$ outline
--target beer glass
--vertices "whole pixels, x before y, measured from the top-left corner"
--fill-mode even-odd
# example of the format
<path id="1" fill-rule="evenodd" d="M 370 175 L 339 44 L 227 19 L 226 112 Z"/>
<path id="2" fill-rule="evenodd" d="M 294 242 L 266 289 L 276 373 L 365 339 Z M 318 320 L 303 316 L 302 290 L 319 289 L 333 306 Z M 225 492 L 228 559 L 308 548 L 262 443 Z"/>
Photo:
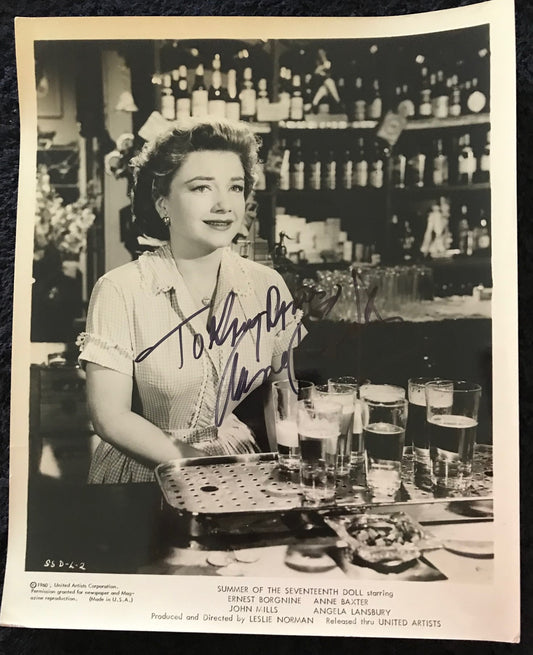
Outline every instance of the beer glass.
<path id="1" fill-rule="evenodd" d="M 424 489 L 431 488 L 431 474 L 428 429 L 426 419 L 426 383 L 438 381 L 438 378 L 419 377 L 408 379 L 408 399 L 409 403 L 406 436 L 406 449 L 412 449 L 414 463 L 414 481 L 417 486 Z M 452 388 L 451 381 L 448 386 Z"/>
<path id="2" fill-rule="evenodd" d="M 366 471 L 367 485 L 372 494 L 373 500 L 380 501 L 391 501 L 401 486 L 401 465 L 403 454 L 408 408 L 407 399 L 398 397 L 398 391 L 387 392 L 382 391 L 369 398 L 368 394 L 363 400 L 363 435 L 366 453 Z"/>
<path id="3" fill-rule="evenodd" d="M 427 418 L 432 480 L 436 492 L 465 491 L 471 480 L 478 419 L 478 412 L 481 393 L 481 388 L 478 384 L 462 381 L 439 380 L 428 383 L 426 387 Z"/>
<path id="4" fill-rule="evenodd" d="M 298 401 L 311 398 L 315 388 L 312 382 L 301 380 L 280 380 L 272 383 L 272 392 L 274 412 L 274 423 L 279 466 L 281 470 L 294 471 L 299 470 L 299 453 L 297 419 L 298 407 Z"/>
<path id="5" fill-rule="evenodd" d="M 300 451 L 300 482 L 302 494 L 305 500 L 314 504 L 333 501 L 335 496 L 337 457 L 337 444 L 341 429 L 342 411 L 342 405 L 321 397 L 316 396 L 310 400 L 303 400 L 298 402 L 298 436 Z"/>
<path id="6" fill-rule="evenodd" d="M 343 476 L 348 475 L 350 469 L 352 446 L 352 439 L 357 390 L 352 385 L 329 382 L 327 385 L 320 385 L 316 387 L 316 392 L 318 397 L 323 397 L 341 405 L 342 407 L 341 427 L 338 441 L 337 460 L 337 476 Z"/>
<path id="7" fill-rule="evenodd" d="M 349 471 L 350 483 L 353 489 L 366 489 L 365 457 L 365 453 L 362 430 L 361 405 L 361 400 L 356 396 L 352 432 L 350 464 Z M 328 384 L 349 384 L 356 394 L 359 395 L 359 387 L 357 378 L 350 376 L 340 376 L 342 377 L 328 379 Z"/>

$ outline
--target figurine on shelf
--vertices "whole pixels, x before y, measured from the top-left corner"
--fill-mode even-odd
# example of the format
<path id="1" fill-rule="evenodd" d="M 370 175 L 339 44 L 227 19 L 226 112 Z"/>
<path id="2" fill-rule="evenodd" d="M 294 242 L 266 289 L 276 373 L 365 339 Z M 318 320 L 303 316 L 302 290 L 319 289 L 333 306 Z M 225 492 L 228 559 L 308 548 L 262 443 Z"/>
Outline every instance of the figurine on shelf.
<path id="1" fill-rule="evenodd" d="M 427 225 L 420 250 L 425 256 L 438 257 L 443 257 L 449 249 L 452 239 L 449 227 L 449 206 L 445 201 L 440 204 L 434 203 L 432 206 L 427 218 Z"/>
<path id="2" fill-rule="evenodd" d="M 332 98 L 336 107 L 340 106 L 341 101 L 335 81 L 331 75 L 332 62 L 328 60 L 327 55 L 324 49 L 320 48 L 317 53 L 316 67 L 311 80 L 311 87 L 313 92 L 312 107 L 313 112 L 317 113 L 320 105 L 328 98 Z"/>

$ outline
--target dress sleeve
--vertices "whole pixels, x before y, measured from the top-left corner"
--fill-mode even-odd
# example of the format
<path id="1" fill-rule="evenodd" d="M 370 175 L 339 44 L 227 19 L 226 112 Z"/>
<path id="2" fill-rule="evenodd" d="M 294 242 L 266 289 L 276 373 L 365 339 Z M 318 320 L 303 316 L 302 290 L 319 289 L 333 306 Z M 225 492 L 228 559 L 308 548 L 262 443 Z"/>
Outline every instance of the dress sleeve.
<path id="1" fill-rule="evenodd" d="M 127 309 L 124 297 L 119 288 L 112 282 L 105 278 L 100 278 L 93 289 L 89 306 L 86 331 L 79 335 L 77 343 L 80 347 L 79 360 L 82 366 L 88 361 L 133 376 L 133 349 Z"/>
<path id="2" fill-rule="evenodd" d="M 275 342 L 273 352 L 273 356 L 279 356 L 290 347 L 296 348 L 306 335 L 307 331 L 302 322 L 303 312 L 299 309 L 294 310 L 294 301 L 290 292 L 282 276 L 276 272 L 276 281 L 281 297 L 281 301 L 286 303 L 286 306 L 290 304 L 290 308 L 285 315 L 285 321 L 280 321 L 280 325 L 275 335 Z"/>

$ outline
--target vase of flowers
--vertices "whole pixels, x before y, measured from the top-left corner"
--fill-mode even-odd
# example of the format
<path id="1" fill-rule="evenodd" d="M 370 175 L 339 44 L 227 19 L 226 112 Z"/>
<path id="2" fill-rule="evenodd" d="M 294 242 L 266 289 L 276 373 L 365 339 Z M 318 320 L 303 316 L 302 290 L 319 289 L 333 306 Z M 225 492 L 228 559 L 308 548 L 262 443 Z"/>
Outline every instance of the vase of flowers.
<path id="1" fill-rule="evenodd" d="M 50 179 L 46 166 L 40 165 L 37 172 L 37 184 L 34 238 L 34 274 L 32 320 L 32 341 L 68 341 L 71 335 L 73 320 L 82 314 L 81 284 L 81 273 L 79 269 L 79 256 L 86 248 L 88 231 L 95 219 L 91 199 L 81 197 L 73 203 L 67 204 L 50 183 Z"/>
<path id="2" fill-rule="evenodd" d="M 38 167 L 34 243 L 34 259 L 38 261 L 43 258 L 47 247 L 55 247 L 64 259 L 77 259 L 82 251 L 86 248 L 88 231 L 95 219 L 91 201 L 87 198 L 81 197 L 73 203 L 65 205 L 63 200 L 51 185 L 46 166 L 42 165 Z"/>

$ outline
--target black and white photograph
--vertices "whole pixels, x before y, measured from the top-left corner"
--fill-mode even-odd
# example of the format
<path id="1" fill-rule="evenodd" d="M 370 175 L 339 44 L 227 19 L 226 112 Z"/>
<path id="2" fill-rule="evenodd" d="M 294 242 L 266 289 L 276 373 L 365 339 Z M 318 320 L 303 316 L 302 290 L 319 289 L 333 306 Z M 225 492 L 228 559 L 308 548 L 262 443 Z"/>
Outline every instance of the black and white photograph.
<path id="1" fill-rule="evenodd" d="M 16 433 L 21 474 L 17 565 L 31 579 L 29 625 L 57 625 L 52 608 L 85 613 L 87 626 L 101 619 L 134 629 L 323 634 L 367 634 L 485 639 L 476 626 L 499 614 L 492 596 L 500 583 L 498 489 L 513 489 L 512 468 L 517 462 L 514 415 L 508 423 L 506 469 L 495 463 L 500 435 L 492 398 L 509 392 L 508 407 L 515 412 L 512 344 L 506 356 L 512 371 L 496 371 L 495 356 L 506 340 L 493 303 L 503 292 L 498 267 L 514 267 L 492 237 L 516 230 L 514 214 L 500 215 L 506 180 L 497 178 L 492 149 L 509 137 L 500 115 L 514 102 L 493 93 L 503 87 L 494 48 L 494 14 L 465 11 L 465 21 L 421 22 L 411 31 L 314 29 L 241 28 L 217 38 L 214 20 L 172 30 L 140 32 L 136 38 L 95 26 L 88 36 L 39 37 L 38 29 L 22 44 L 33 52 L 31 125 L 25 196 L 35 218 L 32 230 L 25 218 L 26 261 L 16 263 L 27 271 L 24 370 L 27 434 Z M 477 620 L 453 623 L 453 608 L 437 609 L 458 585 L 481 601 Z M 188 605 L 152 603 L 140 584 L 165 586 L 167 595 L 175 582 L 192 594 Z M 517 620 L 510 600 L 508 624 L 493 632 L 508 641 Z M 195 588 L 212 593 L 212 602 L 194 606 Z M 414 612 L 401 609 L 404 597 L 419 602 Z M 3 623 L 11 611 L 4 593 Z M 133 609 L 140 601 L 145 611 L 140 620 Z"/>

